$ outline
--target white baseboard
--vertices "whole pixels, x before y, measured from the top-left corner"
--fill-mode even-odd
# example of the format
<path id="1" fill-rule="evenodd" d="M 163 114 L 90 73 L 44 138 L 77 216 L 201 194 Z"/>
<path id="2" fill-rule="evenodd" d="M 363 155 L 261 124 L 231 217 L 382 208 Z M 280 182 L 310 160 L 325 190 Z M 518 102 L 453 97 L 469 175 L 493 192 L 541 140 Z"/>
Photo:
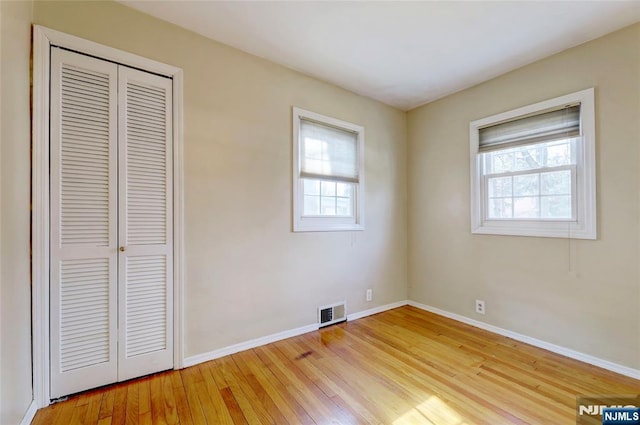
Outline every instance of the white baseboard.
<path id="1" fill-rule="evenodd" d="M 379 313 L 396 308 L 409 304 L 407 300 L 400 301 L 380 306 L 370 309 L 347 315 L 347 320 L 350 321 L 356 320 L 364 317 Z"/>
<path id="2" fill-rule="evenodd" d="M 35 400 L 33 400 L 30 404 L 25 414 L 20 423 L 20 425 L 30 425 L 34 418 L 37 412 L 37 406 Z"/>
<path id="3" fill-rule="evenodd" d="M 574 359 L 593 365 L 636 379 L 640 379 L 640 370 L 632 368 L 602 359 L 570 349 L 527 336 L 476 320 L 427 305 L 412 301 L 408 301 L 408 305 L 440 315 L 463 323 L 507 337 Z"/>
<path id="4" fill-rule="evenodd" d="M 406 305 L 408 305 L 482 329 L 571 358 L 590 364 L 636 379 L 640 379 L 640 370 L 635 369 L 612 362 L 521 334 L 434 307 L 409 300 L 403 300 L 359 312 L 348 314 L 347 319 L 351 321 Z M 317 330 L 318 323 L 265 336 L 193 356 L 188 357 L 184 359 L 184 367 L 192 366 L 228 355 L 236 353 Z"/>
<path id="5" fill-rule="evenodd" d="M 309 325 L 261 337 L 197 355 L 184 358 L 183 366 L 188 367 L 229 355 L 261 346 L 317 330 L 319 327 L 318 323 Z M 406 300 L 377 307 L 348 315 L 346 319 L 350 321 L 402 306 L 408 303 Z"/>
<path id="6" fill-rule="evenodd" d="M 185 358 L 183 363 L 185 367 L 196 365 L 208 361 L 254 348 L 271 343 L 296 336 L 313 331 L 318 330 L 318 323 L 309 325 L 261 337 L 222 348 L 208 352 Z"/>

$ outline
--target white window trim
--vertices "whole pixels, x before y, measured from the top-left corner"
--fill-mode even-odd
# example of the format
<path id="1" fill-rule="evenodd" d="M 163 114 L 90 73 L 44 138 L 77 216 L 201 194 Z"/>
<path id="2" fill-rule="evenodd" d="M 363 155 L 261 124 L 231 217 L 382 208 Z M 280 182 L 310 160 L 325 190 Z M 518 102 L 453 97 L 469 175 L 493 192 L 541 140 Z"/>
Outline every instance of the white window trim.
<path id="1" fill-rule="evenodd" d="M 470 172 L 471 230 L 473 234 L 507 235 L 583 239 L 596 239 L 596 176 L 595 153 L 595 92 L 594 87 L 581 91 L 477 120 L 470 123 Z M 559 107 L 576 102 L 581 103 L 581 115 L 582 143 L 578 143 L 576 171 L 576 221 L 524 220 L 485 220 L 483 211 L 484 205 L 482 186 L 483 182 L 481 157 L 478 153 L 479 143 L 479 129 L 497 123 Z"/>
<path id="2" fill-rule="evenodd" d="M 293 210 L 293 232 L 340 231 L 361 231 L 365 229 L 364 220 L 364 127 L 344 121 L 299 108 L 293 106 L 293 130 L 292 134 L 293 148 L 293 177 L 292 188 Z M 357 136 L 357 156 L 359 176 L 358 183 L 354 184 L 354 192 L 355 196 L 353 210 L 354 218 L 334 217 L 306 217 L 302 216 L 303 208 L 302 181 L 300 177 L 299 139 L 301 118 L 355 132 Z"/>
<path id="3" fill-rule="evenodd" d="M 174 369 L 184 368 L 183 297 L 184 249 L 183 133 L 183 70 L 179 68 L 44 27 L 34 24 L 33 28 L 32 151 L 32 346 L 33 398 L 38 409 L 50 405 L 49 347 L 49 266 L 49 96 L 50 88 L 49 79 L 51 46 L 57 46 L 159 74 L 172 78 L 173 100 L 173 182 L 174 276 L 174 329 Z"/>

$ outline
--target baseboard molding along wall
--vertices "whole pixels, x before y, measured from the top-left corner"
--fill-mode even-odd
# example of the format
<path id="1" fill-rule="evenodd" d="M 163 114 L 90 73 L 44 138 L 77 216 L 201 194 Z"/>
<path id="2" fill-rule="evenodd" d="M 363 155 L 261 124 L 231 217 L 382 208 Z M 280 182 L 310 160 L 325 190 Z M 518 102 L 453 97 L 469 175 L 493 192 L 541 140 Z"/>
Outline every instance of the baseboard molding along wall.
<path id="1" fill-rule="evenodd" d="M 534 346 L 577 360 L 633 378 L 640 380 L 640 370 L 621 365 L 570 349 L 521 334 L 434 307 L 409 300 L 403 300 L 347 315 L 347 320 L 352 321 L 399 307 L 407 305 L 445 317 Z M 188 367 L 225 356 L 317 330 L 319 325 L 316 323 L 250 340 L 197 355 L 184 358 L 184 366 Z"/>
<path id="2" fill-rule="evenodd" d="M 494 333 L 522 342 L 577 360 L 633 378 L 640 380 L 640 370 L 632 368 L 602 359 L 570 349 L 498 327 L 460 315 L 443 310 L 427 305 L 408 300 L 408 305 L 482 329 Z"/>
<path id="3" fill-rule="evenodd" d="M 272 334 L 236 344 L 193 356 L 184 358 L 184 367 L 194 366 L 201 363 L 261 346 L 317 330 L 319 325 L 315 323 L 308 325 L 293 329 Z M 398 302 L 385 305 L 347 315 L 347 320 L 350 321 L 386 311 L 395 308 L 407 305 L 408 301 L 404 300 Z"/>
<path id="4" fill-rule="evenodd" d="M 271 343 L 303 334 L 314 331 L 318 329 L 318 324 L 313 324 L 269 335 L 232 345 L 208 352 L 184 358 L 184 366 L 187 367 L 196 365 L 208 361 L 254 348 Z"/>
<path id="5" fill-rule="evenodd" d="M 370 309 L 355 313 L 347 315 L 347 321 L 353 321 L 365 317 L 376 314 L 396 308 L 407 305 L 410 301 L 404 300 L 397 302 L 388 304 L 380 306 Z"/>
<path id="6" fill-rule="evenodd" d="M 32 400 L 27 410 L 20 423 L 20 425 L 30 425 L 34 418 L 36 414 L 38 409 L 35 400 Z"/>

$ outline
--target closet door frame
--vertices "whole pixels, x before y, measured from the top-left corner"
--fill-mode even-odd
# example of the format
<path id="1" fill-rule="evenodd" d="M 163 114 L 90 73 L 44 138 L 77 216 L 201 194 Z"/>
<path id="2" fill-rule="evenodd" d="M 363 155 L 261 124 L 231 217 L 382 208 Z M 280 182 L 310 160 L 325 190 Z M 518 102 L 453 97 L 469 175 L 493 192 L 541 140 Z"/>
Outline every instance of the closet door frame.
<path id="1" fill-rule="evenodd" d="M 184 215 L 183 170 L 183 73 L 182 69 L 34 24 L 33 31 L 32 143 L 32 351 L 34 403 L 38 409 L 50 405 L 50 312 L 49 308 L 50 292 L 50 192 L 49 139 L 50 63 L 51 47 L 56 46 L 164 76 L 172 78 L 173 166 L 173 347 L 174 369 L 184 368 L 183 333 Z"/>

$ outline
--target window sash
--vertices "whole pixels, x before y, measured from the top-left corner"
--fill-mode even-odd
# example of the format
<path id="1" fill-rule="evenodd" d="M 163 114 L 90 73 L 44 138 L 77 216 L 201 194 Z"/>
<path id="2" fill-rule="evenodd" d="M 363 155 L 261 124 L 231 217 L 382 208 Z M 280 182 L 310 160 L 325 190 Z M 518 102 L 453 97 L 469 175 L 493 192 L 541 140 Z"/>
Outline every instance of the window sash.
<path id="1" fill-rule="evenodd" d="M 476 153 L 480 159 L 480 170 L 481 174 L 491 174 L 486 171 L 494 168 L 496 156 L 504 154 L 513 154 L 514 161 L 518 160 L 517 154 L 521 148 L 536 149 L 537 158 L 532 159 L 541 165 L 536 167 L 526 168 L 522 168 L 512 172 L 534 170 L 544 168 L 550 168 L 567 165 L 576 164 L 580 155 L 581 145 L 581 141 L 579 137 L 565 139 L 564 138 L 551 141 L 545 141 L 524 146 L 508 147 L 484 152 Z M 549 154 L 548 149 L 560 146 L 568 143 L 570 150 L 570 157 L 568 163 L 553 165 L 547 165 L 549 161 Z M 513 167 L 518 168 L 514 162 Z M 511 171 L 504 171 L 505 173 Z"/>
<path id="2" fill-rule="evenodd" d="M 532 169 L 518 171 L 487 174 L 482 174 L 482 181 L 481 191 L 482 201 L 482 212 L 483 220 L 489 222 L 529 221 L 560 222 L 577 222 L 577 198 L 576 194 L 577 188 L 577 168 L 575 164 L 551 167 L 543 167 Z M 571 201 L 571 217 L 567 218 L 528 217 L 513 217 L 513 205 L 512 208 L 512 217 L 506 218 L 489 218 L 489 180 L 493 178 L 512 177 L 523 175 L 539 174 L 565 170 L 571 170 L 571 191 L 570 195 Z M 545 196 L 554 196 L 552 195 L 542 195 L 539 191 L 537 195 L 525 196 L 528 197 L 534 197 L 540 199 Z M 514 199 L 524 197 L 522 196 L 514 196 L 512 191 L 512 197 L 504 197 L 507 199 Z"/>
<path id="3" fill-rule="evenodd" d="M 358 184 L 351 184 L 351 196 L 349 197 L 339 196 L 338 194 L 331 196 L 322 195 L 321 188 L 319 190 L 320 192 L 316 195 L 310 195 L 305 192 L 305 179 L 302 177 L 299 181 L 299 195 L 302 200 L 302 212 L 301 217 L 308 218 L 349 219 L 352 223 L 355 216 L 358 196 L 357 197 L 358 188 Z M 351 215 L 327 214 L 305 214 L 305 206 L 304 204 L 305 196 L 315 196 L 319 197 L 321 203 L 321 198 L 335 198 L 337 203 L 337 199 L 343 199 L 348 198 L 350 202 Z M 312 180 L 319 180 L 320 182 L 337 183 L 342 182 L 341 180 L 329 179 L 314 179 Z"/>
<path id="4" fill-rule="evenodd" d="M 487 126 L 479 129 L 479 139 L 478 152 L 480 153 L 511 148 L 521 146 L 553 141 L 560 139 L 575 137 L 581 135 L 581 104 L 579 103 L 548 111 L 520 117 L 500 123 Z"/>

